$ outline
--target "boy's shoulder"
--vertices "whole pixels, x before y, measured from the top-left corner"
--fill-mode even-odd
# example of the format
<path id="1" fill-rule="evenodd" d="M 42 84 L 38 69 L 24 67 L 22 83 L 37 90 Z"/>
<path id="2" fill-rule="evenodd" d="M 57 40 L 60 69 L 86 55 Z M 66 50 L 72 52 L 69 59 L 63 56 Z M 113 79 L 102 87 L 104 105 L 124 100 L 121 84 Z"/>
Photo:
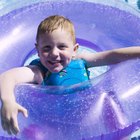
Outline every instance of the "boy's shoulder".
<path id="1" fill-rule="evenodd" d="M 39 58 L 32 60 L 29 65 L 36 65 L 40 63 L 41 63 Z"/>
<path id="2" fill-rule="evenodd" d="M 39 58 L 32 60 L 30 64 L 28 65 L 33 65 L 37 66 L 42 70 L 40 71 L 47 72 L 48 71 L 47 68 L 44 67 L 41 62 Z"/>
<path id="3" fill-rule="evenodd" d="M 73 59 L 68 66 L 69 67 L 78 68 L 82 68 L 86 67 L 86 61 L 82 59 Z"/>

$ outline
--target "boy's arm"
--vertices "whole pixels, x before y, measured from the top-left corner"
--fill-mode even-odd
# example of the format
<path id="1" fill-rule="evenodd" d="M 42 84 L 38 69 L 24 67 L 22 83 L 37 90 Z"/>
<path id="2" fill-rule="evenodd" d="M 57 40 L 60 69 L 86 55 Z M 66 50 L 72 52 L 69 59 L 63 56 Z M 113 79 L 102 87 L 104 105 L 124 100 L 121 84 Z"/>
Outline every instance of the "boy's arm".
<path id="1" fill-rule="evenodd" d="M 10 134 L 15 133 L 13 134 L 17 134 L 19 131 L 18 123 L 17 118 L 18 112 L 22 112 L 26 118 L 27 116 L 27 110 L 21 106 L 17 103 L 16 104 L 14 93 L 14 89 L 16 84 L 28 82 L 36 83 L 40 83 L 42 79 L 42 75 L 40 71 L 37 67 L 38 66 L 30 66 L 30 68 L 28 67 L 24 67 L 16 68 L 9 70 L 5 72 L 0 75 L 0 98 L 2 102 L 1 117 L 1 121 L 3 129 L 9 133 Z"/>
<path id="2" fill-rule="evenodd" d="M 126 47 L 128 48 L 123 48 L 111 50 L 101 52 L 97 53 L 89 53 L 85 55 L 84 53 L 82 54 L 78 54 L 78 58 L 83 59 L 87 62 L 87 67 L 101 66 L 105 65 L 109 65 L 118 63 L 126 60 L 136 58 L 140 58 L 140 47 Z"/>

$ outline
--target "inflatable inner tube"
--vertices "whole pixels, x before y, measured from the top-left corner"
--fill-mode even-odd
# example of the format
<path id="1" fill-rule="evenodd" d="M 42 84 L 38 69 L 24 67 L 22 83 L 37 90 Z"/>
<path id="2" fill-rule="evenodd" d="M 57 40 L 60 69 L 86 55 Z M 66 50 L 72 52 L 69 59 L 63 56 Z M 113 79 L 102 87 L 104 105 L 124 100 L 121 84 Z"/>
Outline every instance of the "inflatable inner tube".
<path id="1" fill-rule="evenodd" d="M 29 110 L 29 116 L 27 120 L 21 115 L 18 116 L 19 124 L 21 131 L 16 137 L 10 136 L 3 131 L 0 126 L 0 133 L 1 139 L 44 140 L 48 139 L 53 140 L 59 139 L 62 140 L 117 140 L 131 134 L 134 131 L 140 126 L 140 99 L 140 69 L 140 61 L 137 59 L 115 65 L 99 76 L 93 78 L 86 82 L 70 86 L 47 86 L 47 87 L 29 84 L 16 85 L 15 93 L 17 102 Z M 3 14 L 0 18 L 0 25 L 1 29 L 0 34 L 0 73 L 1 73 L 11 68 L 25 65 L 30 58 L 36 54 L 34 47 L 36 31 L 38 25 L 45 17 L 56 14 L 63 15 L 73 21 L 76 31 L 77 41 L 80 45 L 96 51 L 109 50 L 109 49 L 139 45 L 140 41 L 139 37 L 140 35 L 140 20 L 139 13 L 133 9 L 119 2 L 115 6 L 115 0 L 108 5 L 106 0 L 97 2 L 96 0 L 77 1 L 47 1 L 40 2 L 13 9 L 6 14 Z"/>

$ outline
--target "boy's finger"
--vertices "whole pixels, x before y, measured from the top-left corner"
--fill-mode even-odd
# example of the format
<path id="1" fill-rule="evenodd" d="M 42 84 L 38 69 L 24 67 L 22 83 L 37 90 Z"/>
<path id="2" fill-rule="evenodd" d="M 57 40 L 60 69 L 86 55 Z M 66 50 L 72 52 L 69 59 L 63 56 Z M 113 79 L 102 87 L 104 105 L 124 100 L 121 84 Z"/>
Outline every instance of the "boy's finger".
<path id="1" fill-rule="evenodd" d="M 12 133 L 10 128 L 8 127 L 7 126 L 7 131 L 10 136 Z"/>
<path id="2" fill-rule="evenodd" d="M 11 126 L 11 131 L 14 135 L 18 135 L 16 134 L 20 131 L 16 130 L 18 129 L 16 128 L 12 125 Z"/>
<path id="3" fill-rule="evenodd" d="M 1 116 L 1 125 L 4 130 L 5 130 L 5 125 L 2 115 Z"/>
<path id="4" fill-rule="evenodd" d="M 15 135 L 17 135 L 18 132 L 14 130 L 16 129 L 12 128 L 11 129 L 12 133 Z"/>
<path id="5" fill-rule="evenodd" d="M 8 134 L 11 135 L 12 134 L 10 128 L 10 124 L 7 122 L 4 123 L 5 127 L 5 132 L 6 130 Z"/>
<path id="6" fill-rule="evenodd" d="M 20 131 L 18 124 L 18 121 L 16 115 L 11 121 L 11 128 L 13 133 L 16 134 Z"/>
<path id="7" fill-rule="evenodd" d="M 23 112 L 22 111 L 23 115 L 27 118 L 28 116 L 28 112 L 25 108 Z"/>
<path id="8" fill-rule="evenodd" d="M 22 112 L 25 117 L 28 117 L 28 113 L 27 109 L 23 108 L 25 107 L 20 106 L 19 111 L 20 112 Z"/>
<path id="9" fill-rule="evenodd" d="M 5 122 L 2 120 L 1 119 L 1 124 L 3 129 L 6 130 Z"/>
<path id="10" fill-rule="evenodd" d="M 9 126 L 9 119 L 6 119 L 6 118 L 2 116 L 1 122 L 3 129 L 7 131 L 7 130 Z"/>

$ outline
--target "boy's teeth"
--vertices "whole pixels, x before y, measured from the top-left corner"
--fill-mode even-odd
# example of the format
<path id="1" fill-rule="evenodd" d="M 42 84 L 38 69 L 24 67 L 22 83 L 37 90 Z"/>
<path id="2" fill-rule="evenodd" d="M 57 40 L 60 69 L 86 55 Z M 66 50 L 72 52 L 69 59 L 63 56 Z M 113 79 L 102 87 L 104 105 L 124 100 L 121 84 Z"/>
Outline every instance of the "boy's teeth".
<path id="1" fill-rule="evenodd" d="M 58 63 L 60 61 L 54 61 L 51 63 Z"/>
<path id="2" fill-rule="evenodd" d="M 50 61 L 50 63 L 55 64 L 55 63 L 59 63 L 61 61 Z"/>

